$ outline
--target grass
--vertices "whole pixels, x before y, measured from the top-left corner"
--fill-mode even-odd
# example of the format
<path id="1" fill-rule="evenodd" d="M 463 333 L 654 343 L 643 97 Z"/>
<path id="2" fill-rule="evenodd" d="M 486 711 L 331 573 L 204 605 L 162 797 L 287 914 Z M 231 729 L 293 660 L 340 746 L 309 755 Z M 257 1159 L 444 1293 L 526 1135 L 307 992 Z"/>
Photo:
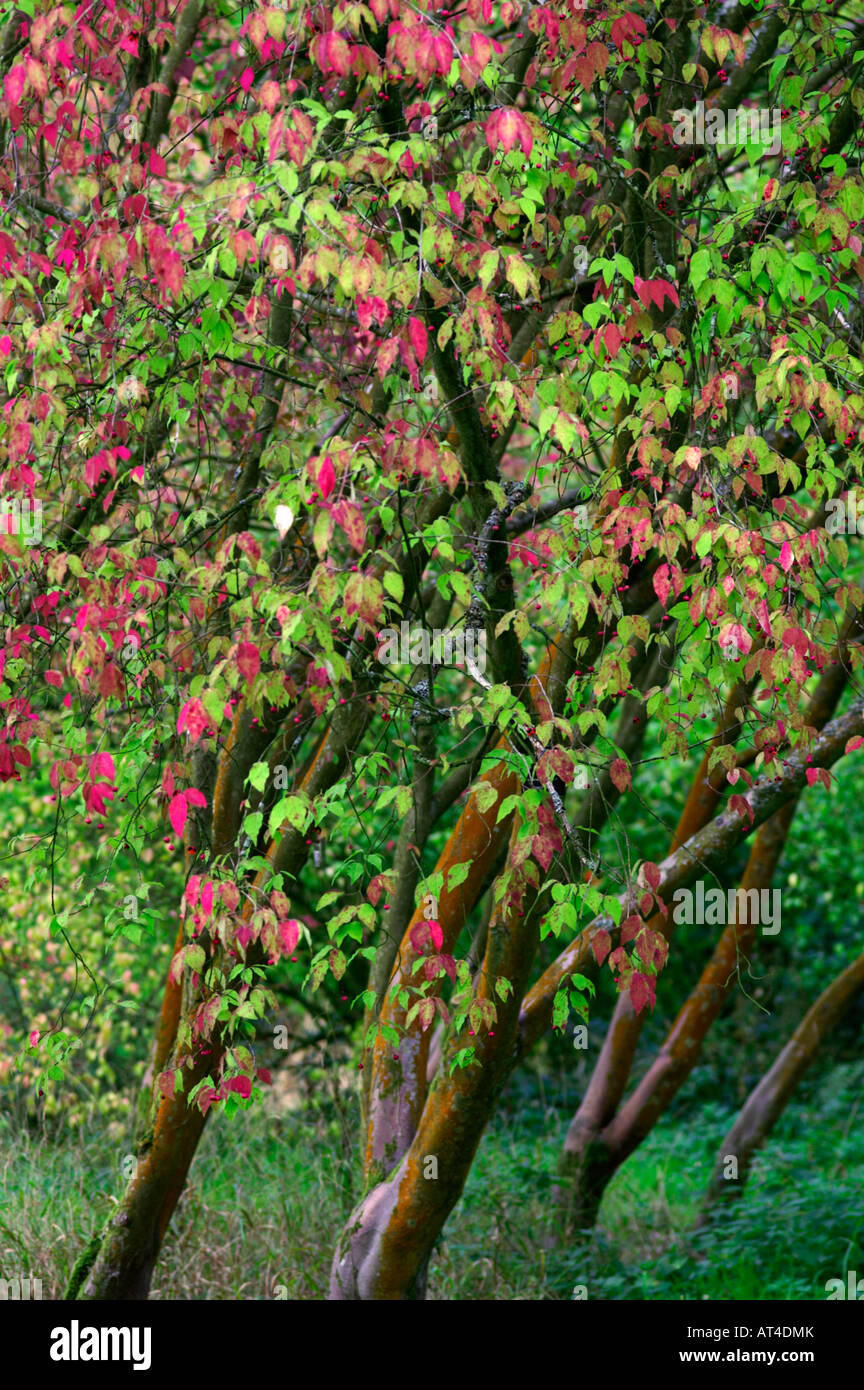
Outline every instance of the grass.
<path id="1" fill-rule="evenodd" d="M 815 1073 L 785 1114 L 755 1166 L 744 1197 L 702 1231 L 691 1228 L 717 1148 L 735 1112 L 732 1104 L 681 1102 L 619 1171 L 606 1193 L 597 1229 L 570 1248 L 559 1248 L 550 1198 L 556 1163 L 572 1108 L 567 1086 L 525 1074 L 510 1088 L 480 1147 L 467 1187 L 431 1259 L 430 1299 L 570 1300 L 575 1285 L 584 1285 L 589 1300 L 825 1299 L 825 1280 L 864 1266 L 864 1104 L 860 1109 L 864 1064 L 856 1062 Z M 152 1296 L 157 1299 L 322 1299 L 326 1294 L 334 1239 L 360 1188 L 351 1145 L 359 1130 L 358 1108 L 312 1097 L 295 1111 L 256 1109 L 210 1126 L 157 1266 Z M 0 1224 L 0 1273 L 7 1278 L 28 1274 L 42 1280 L 44 1298 L 59 1298 L 81 1245 L 107 1218 L 123 1189 L 122 1157 L 129 1147 L 108 1120 L 53 1138 L 15 1129 L 8 1117 L 0 1120 L 0 1189 L 5 1194 Z"/>

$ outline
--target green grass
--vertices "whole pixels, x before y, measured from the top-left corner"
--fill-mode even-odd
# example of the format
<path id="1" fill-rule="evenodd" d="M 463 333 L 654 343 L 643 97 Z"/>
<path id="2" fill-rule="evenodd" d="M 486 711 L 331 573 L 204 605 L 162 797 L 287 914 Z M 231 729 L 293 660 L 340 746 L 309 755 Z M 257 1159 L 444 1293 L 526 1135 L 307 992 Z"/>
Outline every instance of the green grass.
<path id="1" fill-rule="evenodd" d="M 825 1299 L 825 1280 L 864 1267 L 864 1101 L 864 1063 L 815 1072 L 788 1110 L 755 1166 L 743 1198 L 700 1231 L 692 1225 L 717 1149 L 735 1110 L 717 1103 L 681 1102 L 621 1169 L 607 1191 L 596 1230 L 569 1248 L 560 1248 L 551 1200 L 556 1161 L 572 1111 L 568 1087 L 525 1074 L 510 1089 L 480 1148 L 467 1187 L 430 1261 L 430 1299 L 554 1300 L 571 1298 L 574 1285 L 584 1284 L 589 1300 Z M 356 1138 L 360 1120 L 354 1102 L 337 1107 L 325 1096 L 290 1112 L 268 1113 L 262 1108 L 210 1126 L 175 1216 L 154 1280 L 154 1299 L 275 1299 L 316 1300 L 326 1296 L 331 1254 L 337 1232 L 359 1190 Z M 85 1130 L 50 1138 L 15 1129 L 8 1117 L 0 1120 L 0 1188 L 4 1195 L 0 1227 L 0 1275 L 41 1277 L 44 1298 L 59 1298 L 81 1246 L 109 1215 L 123 1190 L 122 1158 L 129 1148 L 115 1126 L 95 1119 Z"/>

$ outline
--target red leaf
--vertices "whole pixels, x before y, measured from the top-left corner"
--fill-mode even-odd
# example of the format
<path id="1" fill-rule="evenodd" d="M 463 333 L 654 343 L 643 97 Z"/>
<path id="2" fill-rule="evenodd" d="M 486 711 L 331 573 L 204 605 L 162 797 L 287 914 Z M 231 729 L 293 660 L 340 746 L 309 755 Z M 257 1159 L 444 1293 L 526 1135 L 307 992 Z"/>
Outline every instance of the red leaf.
<path id="1" fill-rule="evenodd" d="M 628 763 L 623 759 L 618 759 L 614 760 L 610 766 L 609 771 L 610 778 L 618 791 L 623 794 L 631 786 L 631 771 Z"/>
<path id="2" fill-rule="evenodd" d="M 408 334 L 414 354 L 418 363 L 422 365 L 427 352 L 428 340 L 426 327 L 418 317 L 411 316 L 408 321 Z"/>
<path id="3" fill-rule="evenodd" d="M 646 883 L 655 890 L 659 887 L 661 876 L 659 867 L 654 862 L 645 862 L 642 867 L 642 873 Z"/>
<path id="4" fill-rule="evenodd" d="M 752 825 L 754 817 L 752 808 L 745 795 L 738 794 L 731 797 L 728 804 L 730 810 L 747 818 Z"/>
<path id="5" fill-rule="evenodd" d="M 170 1098 L 174 1096 L 175 1087 L 174 1070 L 162 1072 L 157 1079 L 157 1086 L 163 1097 Z"/>
<path id="6" fill-rule="evenodd" d="M 562 833 L 556 824 L 546 826 L 539 834 L 532 837 L 531 848 L 532 854 L 544 870 L 548 872 L 553 856 L 562 849 L 563 839 Z"/>
<path id="7" fill-rule="evenodd" d="M 620 936 L 621 943 L 625 944 L 634 939 L 642 929 L 644 924 L 638 914 L 632 914 L 622 921 L 621 925 Z"/>
<path id="8" fill-rule="evenodd" d="M 812 786 L 814 783 L 819 782 L 830 788 L 831 780 L 830 776 L 826 769 L 820 768 L 807 768 L 806 775 L 808 786 Z"/>
<path id="9" fill-rule="evenodd" d="M 336 503 L 331 510 L 334 523 L 344 531 L 353 549 L 360 553 L 365 548 L 366 534 L 366 523 L 361 509 L 345 499 Z"/>
<path id="10" fill-rule="evenodd" d="M 314 60 L 323 73 L 334 72 L 341 76 L 347 75 L 350 70 L 351 59 L 349 46 L 343 37 L 332 29 L 327 33 L 318 35 L 312 42 L 311 51 Z"/>
<path id="11" fill-rule="evenodd" d="M 617 354 L 620 348 L 622 337 L 620 331 L 616 325 L 611 323 L 606 325 L 603 331 L 603 337 L 607 352 L 613 359 Z"/>
<path id="12" fill-rule="evenodd" d="M 377 906 L 382 893 L 387 886 L 388 880 L 387 875 L 383 873 L 379 873 L 372 878 L 369 883 L 366 890 L 366 895 L 368 900 L 373 906 Z"/>
<path id="13" fill-rule="evenodd" d="M 220 895 L 225 906 L 229 912 L 235 911 L 239 902 L 239 891 L 236 884 L 222 883 L 219 888 Z"/>
<path id="14" fill-rule="evenodd" d="M 624 42 L 634 43 L 634 39 L 644 36 L 647 32 L 645 22 L 637 15 L 630 13 L 625 13 L 613 21 L 611 25 L 611 33 L 612 39 L 619 51 L 623 51 Z"/>
<path id="15" fill-rule="evenodd" d="M 205 1086 L 198 1094 L 196 1098 L 196 1103 L 202 1114 L 206 1115 L 211 1105 L 218 1101 L 219 1097 L 215 1089 L 211 1086 Z"/>
<path id="16" fill-rule="evenodd" d="M 417 954 L 424 954 L 430 951 L 439 952 L 443 944 L 443 933 L 439 922 L 423 919 L 412 927 L 410 933 L 410 939 L 412 947 Z"/>
<path id="17" fill-rule="evenodd" d="M 421 1030 L 425 1032 L 431 1024 L 435 1017 L 437 1012 L 435 998 L 427 998 L 421 1000 L 418 1008 L 418 1012 L 417 1016 L 421 1026 Z"/>
<path id="18" fill-rule="evenodd" d="M 655 978 L 638 972 L 634 972 L 630 982 L 630 1000 L 635 1013 L 639 1013 L 647 1006 L 653 1007 L 655 1003 L 656 983 Z"/>
<path id="19" fill-rule="evenodd" d="M 609 933 L 606 929 L 600 928 L 594 932 L 590 945 L 598 965 L 601 967 L 611 948 L 611 937 Z"/>
<path id="20" fill-rule="evenodd" d="M 100 673 L 98 684 L 99 693 L 104 699 L 113 696 L 122 696 L 124 689 L 122 675 L 117 666 L 109 662 Z"/>
<path id="21" fill-rule="evenodd" d="M 248 642 L 243 642 L 238 645 L 236 661 L 237 667 L 243 677 L 250 682 L 254 680 L 260 671 L 260 655 L 256 646 Z"/>
<path id="22" fill-rule="evenodd" d="M 222 1088 L 223 1092 L 233 1092 L 238 1094 L 245 1099 L 251 1097 L 252 1082 L 250 1076 L 235 1076 L 224 1082 Z"/>

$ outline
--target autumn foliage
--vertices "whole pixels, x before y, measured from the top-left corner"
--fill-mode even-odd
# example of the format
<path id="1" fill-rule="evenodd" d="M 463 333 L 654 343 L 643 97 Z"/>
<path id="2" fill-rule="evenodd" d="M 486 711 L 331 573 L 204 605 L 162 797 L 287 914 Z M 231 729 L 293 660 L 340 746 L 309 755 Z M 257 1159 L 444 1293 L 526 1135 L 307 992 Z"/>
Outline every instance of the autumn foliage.
<path id="1" fill-rule="evenodd" d="M 675 889 L 722 874 L 739 844 L 751 847 L 743 887 L 771 885 L 800 799 L 830 796 L 837 777 L 855 776 L 863 739 L 859 536 L 827 527 L 828 505 L 860 485 L 864 437 L 860 6 L 675 4 L 420 0 L 265 4 L 21 2 L 7 9 L 0 45 L 0 490 L 6 499 L 0 542 L 0 781 L 45 783 L 44 816 L 31 847 L 34 891 L 49 892 L 46 850 L 62 835 L 92 836 L 95 862 L 52 910 L 74 939 L 74 914 L 117 856 L 160 846 L 177 912 L 148 930 L 165 963 L 165 993 L 144 1093 L 137 1163 L 119 1212 L 76 1271 L 69 1296 L 143 1298 L 208 1115 L 255 1102 L 273 1064 L 256 1045 L 280 969 L 310 998 L 322 989 L 351 1012 L 365 1128 L 363 1200 L 334 1242 L 332 1298 L 422 1298 L 431 1248 L 460 1194 L 506 1079 L 542 1038 L 608 1006 L 610 1028 L 561 1160 L 562 1231 L 593 1222 L 608 1180 L 671 1103 L 755 947 L 753 923 L 704 927 L 704 972 L 652 1066 L 628 1095 L 635 1050 L 676 944 L 668 909 Z M 676 143 L 676 110 L 778 110 L 783 143 Z M 483 633 L 485 668 L 382 659 L 381 631 Z M 863 981 L 852 965 L 776 1065 L 784 1098 Z M 650 805 L 661 759 L 688 780 L 675 821 L 663 822 L 655 861 L 630 856 L 627 821 Z M 753 1148 L 773 1124 L 757 1096 L 741 1125 Z M 143 930 L 116 904 L 106 910 L 116 943 Z M 22 1056 L 75 1033 L 59 1015 Z"/>

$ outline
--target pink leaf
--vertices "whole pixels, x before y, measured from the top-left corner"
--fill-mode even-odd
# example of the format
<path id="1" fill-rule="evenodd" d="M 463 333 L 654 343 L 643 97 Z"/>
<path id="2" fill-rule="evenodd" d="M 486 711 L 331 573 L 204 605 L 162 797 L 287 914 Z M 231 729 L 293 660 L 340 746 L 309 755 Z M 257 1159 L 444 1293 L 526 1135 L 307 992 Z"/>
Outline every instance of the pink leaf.
<path id="1" fill-rule="evenodd" d="M 106 814 L 106 807 L 105 802 L 113 799 L 115 794 L 114 787 L 106 783 L 92 783 L 84 787 L 83 794 L 85 804 L 91 812 L 101 816 Z"/>
<path id="2" fill-rule="evenodd" d="M 177 793 L 171 800 L 169 807 L 169 820 L 178 838 L 182 838 L 183 832 L 187 817 L 187 810 L 186 797 L 184 793 Z"/>
<path id="3" fill-rule="evenodd" d="M 283 955 L 290 956 L 295 950 L 299 941 L 300 925 L 296 919 L 287 919 L 279 922 L 279 929 L 282 945 Z"/>
<path id="4" fill-rule="evenodd" d="M 513 108 L 501 108 L 493 113 L 485 127 L 485 132 L 488 145 L 493 152 L 499 146 L 507 153 L 518 144 L 524 155 L 530 156 L 533 145 L 533 138 L 527 121 L 521 113 Z"/>
<path id="5" fill-rule="evenodd" d="M 335 485 L 335 471 L 329 455 L 325 457 L 319 468 L 317 476 L 317 484 L 322 500 L 327 500 Z"/>
<path id="6" fill-rule="evenodd" d="M 788 573 L 794 563 L 794 557 L 791 546 L 788 541 L 784 541 L 780 551 L 779 560 L 780 565 L 784 572 Z"/>
<path id="7" fill-rule="evenodd" d="M 723 625 L 718 634 L 718 641 L 722 648 L 734 648 L 746 655 L 752 650 L 752 638 L 745 628 L 739 623 L 730 622 Z"/>
<path id="8" fill-rule="evenodd" d="M 90 768 L 90 774 L 92 781 L 102 777 L 112 781 L 115 780 L 115 767 L 112 756 L 107 753 L 98 753 L 91 759 Z"/>
<path id="9" fill-rule="evenodd" d="M 664 563 L 655 572 L 652 578 L 652 583 L 656 594 L 664 608 L 667 606 L 667 602 L 671 587 L 669 576 L 669 565 Z"/>
<path id="10" fill-rule="evenodd" d="M 200 699 L 191 699 L 184 704 L 178 717 L 177 730 L 180 734 L 185 728 L 194 742 L 200 738 L 208 723 L 208 717 Z"/>
<path id="11" fill-rule="evenodd" d="M 26 65 L 22 63 L 12 68 L 5 80 L 5 93 L 6 99 L 10 106 L 18 105 L 23 95 L 26 81 Z"/>

